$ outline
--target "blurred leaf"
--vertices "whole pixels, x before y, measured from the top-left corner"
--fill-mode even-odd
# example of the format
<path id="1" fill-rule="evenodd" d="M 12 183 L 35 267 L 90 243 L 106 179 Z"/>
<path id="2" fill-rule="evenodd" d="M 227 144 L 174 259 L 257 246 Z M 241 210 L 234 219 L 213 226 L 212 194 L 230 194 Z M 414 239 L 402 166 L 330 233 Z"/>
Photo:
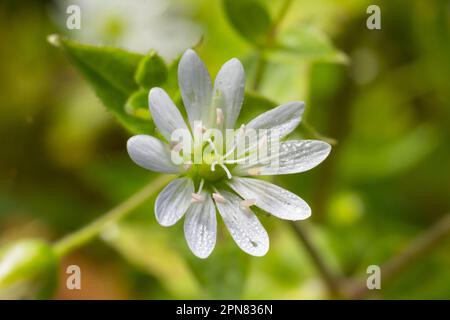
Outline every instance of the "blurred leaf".
<path id="1" fill-rule="evenodd" d="M 167 233 L 158 225 L 144 225 L 141 223 L 120 223 L 122 224 L 112 226 L 102 234 L 103 239 L 109 243 L 113 247 L 130 262 L 142 270 L 158 278 L 164 287 L 177 298 L 189 299 L 190 298 L 198 298 L 200 295 L 198 284 L 180 254 L 175 247 L 171 247 L 171 240 L 166 237 Z"/>
<path id="2" fill-rule="evenodd" d="M 413 130 L 394 142 L 375 148 L 369 145 L 365 146 L 359 142 L 351 146 L 354 150 L 348 149 L 344 151 L 347 155 L 342 164 L 341 172 L 345 172 L 351 177 L 358 180 L 366 178 L 379 179 L 401 173 L 412 168 L 427 157 L 437 147 L 439 138 L 433 128 L 427 125 L 422 125 Z"/>
<path id="3" fill-rule="evenodd" d="M 48 299 L 53 295 L 56 288 L 57 280 L 58 258 L 49 244 L 43 241 L 34 239 L 26 239 L 4 246 L 0 252 L 0 299 Z"/>
<path id="4" fill-rule="evenodd" d="M 237 299 L 241 298 L 245 287 L 250 265 L 249 264 L 251 257 L 240 249 L 230 237 L 223 238 L 219 236 L 213 252 L 207 259 L 200 259 L 195 256 L 189 251 L 187 254 L 187 259 L 191 268 L 196 276 L 205 293 L 209 299 Z"/>
<path id="5" fill-rule="evenodd" d="M 125 105 L 130 95 L 138 89 L 134 79 L 135 72 L 143 56 L 139 54 L 128 52 L 122 49 L 87 45 L 52 35 L 49 37 L 49 41 L 62 49 L 74 65 L 88 81 L 94 89 L 97 95 L 103 103 L 118 119 L 129 131 L 136 133 L 150 133 L 153 127 L 152 122 L 132 116 L 125 111 Z"/>
<path id="6" fill-rule="evenodd" d="M 148 90 L 140 90 L 133 93 L 126 102 L 125 109 L 127 113 L 134 116 L 142 119 L 151 120 L 151 116 L 148 107 Z"/>
<path id="7" fill-rule="evenodd" d="M 143 58 L 140 63 L 136 71 L 135 78 L 136 83 L 142 87 L 146 89 L 150 89 L 153 87 L 159 86 L 167 80 L 168 76 L 168 72 L 166 64 L 163 60 L 156 52 L 152 51 L 152 52 Z"/>
<path id="8" fill-rule="evenodd" d="M 272 52 L 272 57 L 283 61 L 290 60 L 298 61 L 298 59 L 309 59 L 315 61 L 319 61 L 339 63 L 348 63 L 348 58 L 346 54 L 335 48 L 331 41 L 325 34 L 315 27 L 308 25 L 300 25 L 281 32 L 277 38 L 278 43 L 275 47 L 276 50 Z"/>
<path id="9" fill-rule="evenodd" d="M 238 121 L 239 121 L 239 125 L 243 123 L 247 123 L 252 119 L 260 114 L 273 108 L 279 105 L 275 102 L 253 91 L 246 91 L 245 94 L 243 103 Z"/>
<path id="10" fill-rule="evenodd" d="M 247 40 L 251 43 L 257 46 L 262 46 L 264 45 L 272 24 L 270 16 L 266 9 L 262 4 L 255 0 L 224 0 L 225 11 L 230 22 L 237 31 Z"/>

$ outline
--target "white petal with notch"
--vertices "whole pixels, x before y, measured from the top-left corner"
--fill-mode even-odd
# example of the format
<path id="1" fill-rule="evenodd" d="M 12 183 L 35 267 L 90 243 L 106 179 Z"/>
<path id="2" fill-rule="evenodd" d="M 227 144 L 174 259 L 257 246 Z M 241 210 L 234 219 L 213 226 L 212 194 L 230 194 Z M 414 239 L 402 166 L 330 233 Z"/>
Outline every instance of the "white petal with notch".
<path id="1" fill-rule="evenodd" d="M 198 258 L 207 258 L 214 249 L 216 241 L 217 227 L 216 210 L 210 194 L 206 192 L 202 192 L 203 201 L 192 203 L 185 215 L 184 228 L 185 238 L 190 249 Z"/>
<path id="2" fill-rule="evenodd" d="M 225 201 L 215 201 L 217 207 L 231 235 L 238 246 L 247 253 L 256 256 L 262 256 L 266 254 L 269 248 L 269 240 L 267 232 L 253 212 L 249 209 L 240 205 L 242 198 L 234 194 L 224 190 L 219 190 L 220 194 L 224 197 Z"/>
<path id="3" fill-rule="evenodd" d="M 281 219 L 290 220 L 302 220 L 308 218 L 311 214 L 311 209 L 305 201 L 293 193 L 276 185 L 262 180 L 247 178 L 234 177 L 232 180 L 227 181 L 228 185 L 244 199 L 252 199 L 256 200 L 256 206 Z"/>
<path id="4" fill-rule="evenodd" d="M 194 193 L 194 185 L 191 179 L 187 178 L 180 178 L 172 181 L 159 193 L 155 203 L 155 213 L 158 223 L 164 226 L 169 226 L 173 225 L 184 215 L 191 203 L 192 193 Z"/>
<path id="5" fill-rule="evenodd" d="M 171 135 L 174 130 L 179 129 L 183 129 L 188 130 L 185 122 L 180 112 L 166 92 L 162 88 L 155 87 L 150 90 L 149 95 L 149 104 L 150 112 L 155 123 L 157 127 L 161 133 L 167 140 L 167 141 L 171 141 Z"/>
<path id="6" fill-rule="evenodd" d="M 213 110 L 211 105 L 212 89 L 212 84 L 210 76 L 204 64 L 195 52 L 189 48 L 183 55 L 179 63 L 178 70 L 178 81 L 182 97 L 192 129 L 194 121 L 202 120 L 205 126 L 209 127 L 210 123 L 212 120 Z"/>
<path id="7" fill-rule="evenodd" d="M 252 163 L 238 164 L 233 170 L 233 174 L 242 176 L 251 175 L 276 175 L 298 173 L 312 169 L 323 161 L 329 154 L 331 150 L 331 146 L 325 142 L 317 140 L 290 140 L 279 144 L 279 150 L 271 150 L 269 143 L 268 145 L 269 149 L 267 155 L 268 156 L 258 157 Z"/>
<path id="8" fill-rule="evenodd" d="M 225 63 L 221 68 L 218 73 L 215 80 L 213 97 L 214 101 L 214 107 L 219 108 L 223 111 L 225 120 L 225 128 L 233 128 L 239 115 L 244 97 L 245 75 L 243 67 L 241 63 L 238 59 L 234 58 Z"/>
<path id="9" fill-rule="evenodd" d="M 181 172 L 181 168 L 172 163 L 171 154 L 168 146 L 160 140 L 154 137 L 146 135 L 137 135 L 128 139 L 127 144 L 127 150 L 129 155 L 134 162 L 144 168 L 153 171 L 165 173 L 177 173 Z"/>
<path id="10" fill-rule="evenodd" d="M 293 131 L 299 124 L 301 120 L 304 109 L 304 103 L 299 101 L 294 101 L 279 106 L 268 111 L 258 116 L 251 121 L 246 125 L 247 128 L 251 128 L 256 130 L 263 129 L 270 129 L 270 133 L 277 136 L 281 139 Z"/>

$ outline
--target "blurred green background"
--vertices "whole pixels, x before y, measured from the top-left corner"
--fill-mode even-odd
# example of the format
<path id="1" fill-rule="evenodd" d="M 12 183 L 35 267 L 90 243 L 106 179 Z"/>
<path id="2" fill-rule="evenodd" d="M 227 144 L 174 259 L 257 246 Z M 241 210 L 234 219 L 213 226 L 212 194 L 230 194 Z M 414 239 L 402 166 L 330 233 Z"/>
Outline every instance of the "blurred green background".
<path id="1" fill-rule="evenodd" d="M 307 229 L 313 243 L 335 274 L 343 279 L 361 277 L 364 285 L 367 265 L 380 265 L 399 253 L 416 237 L 450 210 L 450 85 L 450 2 L 445 0 L 419 1 L 293 0 L 280 26 L 280 32 L 293 46 L 292 52 L 266 52 L 265 73 L 257 85 L 259 49 L 233 27 L 224 2 L 216 0 L 60 1 L 2 1 L 0 5 L 0 246 L 18 239 L 36 237 L 53 241 L 91 221 L 132 194 L 155 176 L 135 165 L 128 157 L 125 146 L 130 135 L 101 104 L 89 86 L 63 54 L 46 42 L 47 34 L 58 33 L 83 42 L 117 46 L 145 53 L 153 48 L 169 62 L 194 45 L 213 76 L 224 62 L 233 57 L 240 58 L 246 70 L 248 85 L 273 101 L 305 100 L 307 127 L 301 127 L 295 135 L 309 138 L 316 131 L 338 141 L 328 159 L 314 170 L 302 174 L 278 177 L 277 183 L 299 195 L 311 205 L 313 216 L 300 224 Z M 217 248 L 207 260 L 196 259 L 185 244 L 181 222 L 171 228 L 163 228 L 155 222 L 152 199 L 146 203 L 119 225 L 106 229 L 99 240 L 65 257 L 60 268 L 60 287 L 55 297 L 61 299 L 253 298 L 258 299 L 321 299 L 329 297 L 319 272 L 289 223 L 262 215 L 260 219 L 270 235 L 271 249 L 262 259 L 247 256 L 237 248 L 220 222 Z M 438 246 L 383 285 L 376 297 L 388 299 L 450 298 L 450 240 L 444 239 Z M 65 290 L 65 266 L 78 264 L 82 271 L 82 290 Z M 81 31 L 65 29 L 66 7 L 73 3 L 80 4 L 82 17 Z M 382 30 L 366 29 L 367 6 L 377 3 L 381 9 Z M 276 20 L 284 1 L 259 1 Z M 257 114 L 262 111 L 256 105 L 248 114 Z M 248 21 L 258 15 L 249 9 Z"/>

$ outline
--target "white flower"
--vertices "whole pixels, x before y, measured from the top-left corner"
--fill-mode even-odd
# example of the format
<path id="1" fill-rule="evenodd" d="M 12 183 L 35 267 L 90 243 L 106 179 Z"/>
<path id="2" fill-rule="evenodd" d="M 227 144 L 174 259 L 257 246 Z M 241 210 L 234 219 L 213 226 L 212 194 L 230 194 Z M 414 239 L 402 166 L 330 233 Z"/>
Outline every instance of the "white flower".
<path id="1" fill-rule="evenodd" d="M 203 157 L 209 159 L 207 163 L 184 165 L 176 165 L 171 159 L 171 150 L 175 149 L 171 136 L 175 129 L 189 130 L 193 133 L 199 127 L 194 127 L 194 123 L 201 120 L 204 125 L 199 129 L 218 128 L 223 132 L 226 128 L 234 128 L 243 101 L 245 76 L 242 64 L 236 59 L 231 59 L 222 66 L 213 85 L 205 66 L 194 51 L 187 50 L 180 61 L 178 71 L 179 84 L 189 123 L 185 122 L 180 112 L 164 90 L 157 88 L 150 89 L 149 98 L 150 111 L 157 127 L 169 144 L 151 136 L 143 135 L 134 136 L 129 139 L 127 145 L 128 152 L 133 161 L 142 167 L 153 171 L 178 174 L 181 176 L 169 183 L 156 198 L 155 211 L 157 221 L 164 226 L 172 226 L 185 215 L 184 230 L 187 243 L 192 252 L 200 258 L 207 258 L 215 247 L 217 230 L 216 209 L 221 216 L 235 242 L 243 251 L 255 256 L 263 256 L 269 250 L 269 239 L 266 231 L 250 207 L 255 206 L 279 218 L 289 220 L 300 220 L 308 218 L 311 214 L 311 209 L 304 200 L 289 191 L 268 182 L 243 176 L 270 175 L 297 173 L 311 169 L 323 161 L 328 155 L 331 149 L 330 145 L 322 141 L 310 140 L 292 140 L 281 142 L 277 152 L 250 162 L 239 161 L 248 158 L 255 146 L 249 148 L 236 159 L 229 160 L 228 156 L 235 152 L 236 144 L 228 144 L 224 151 L 216 148 L 210 139 L 200 146 L 201 151 L 210 146 L 210 152 L 203 153 Z M 238 132 L 242 132 L 248 129 L 268 129 L 279 138 L 285 137 L 297 127 L 300 122 L 304 107 L 304 102 L 289 102 L 260 115 L 241 128 Z M 269 161 L 275 157 L 279 159 L 278 166 L 272 166 Z M 235 141 L 241 139 L 237 133 Z"/>
<path id="2" fill-rule="evenodd" d="M 200 27 L 188 18 L 183 12 L 189 10 L 189 6 L 184 6 L 178 2 L 163 0 L 65 0 L 57 1 L 53 15 L 60 26 L 69 33 L 71 38 L 77 39 L 83 42 L 96 44 L 109 45 L 146 54 L 150 49 L 154 49 L 165 58 L 172 59 L 178 56 L 185 48 L 198 42 L 201 35 Z M 81 30 L 66 30 L 66 22 L 69 16 L 66 10 L 70 5 L 77 5 L 81 11 Z"/>

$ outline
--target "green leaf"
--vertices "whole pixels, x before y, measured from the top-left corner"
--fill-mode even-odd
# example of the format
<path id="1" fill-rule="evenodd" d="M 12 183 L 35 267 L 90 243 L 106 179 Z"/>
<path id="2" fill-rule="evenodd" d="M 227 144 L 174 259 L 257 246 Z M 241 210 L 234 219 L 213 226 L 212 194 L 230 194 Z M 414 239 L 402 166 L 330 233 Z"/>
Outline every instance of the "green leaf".
<path id="1" fill-rule="evenodd" d="M 239 118 L 238 126 L 244 123 L 247 123 L 255 117 L 262 113 L 271 109 L 279 105 L 275 102 L 253 91 L 246 91 L 245 94 L 244 99 Z"/>
<path id="2" fill-rule="evenodd" d="M 125 105 L 128 99 L 138 88 L 134 78 L 137 69 L 144 56 L 140 54 L 128 52 L 122 49 L 87 45 L 53 35 L 49 37 L 49 42 L 56 46 L 61 48 L 74 65 L 87 80 L 94 89 L 97 95 L 108 110 L 112 112 L 123 125 L 129 130 L 134 133 L 148 133 L 152 131 L 153 127 L 153 122 L 134 116 L 126 112 Z"/>
<path id="3" fill-rule="evenodd" d="M 144 88 L 149 89 L 156 86 L 160 86 L 162 84 L 167 80 L 168 76 L 168 72 L 166 64 L 163 60 L 156 52 L 152 51 L 149 55 L 145 56 L 140 62 L 135 75 L 135 80 L 137 84 Z"/>
<path id="4" fill-rule="evenodd" d="M 270 31 L 272 23 L 270 16 L 266 9 L 262 4 L 255 0 L 224 0 L 224 5 L 227 16 L 230 22 L 237 31 L 247 40 L 251 43 L 257 46 L 264 46 L 267 38 L 267 35 Z"/>
<path id="5" fill-rule="evenodd" d="M 151 117 L 148 106 L 148 91 L 142 89 L 133 93 L 126 102 L 125 109 L 127 113 L 135 117 L 148 120 L 149 122 L 151 119 Z"/>
<path id="6" fill-rule="evenodd" d="M 299 58 L 317 61 L 321 61 L 337 63 L 348 63 L 348 58 L 345 53 L 335 48 L 331 41 L 325 34 L 315 27 L 307 25 L 300 25 L 293 28 L 291 28 L 280 33 L 277 39 L 277 44 L 274 51 L 272 53 L 272 57 L 285 59 L 293 59 L 297 61 Z"/>

